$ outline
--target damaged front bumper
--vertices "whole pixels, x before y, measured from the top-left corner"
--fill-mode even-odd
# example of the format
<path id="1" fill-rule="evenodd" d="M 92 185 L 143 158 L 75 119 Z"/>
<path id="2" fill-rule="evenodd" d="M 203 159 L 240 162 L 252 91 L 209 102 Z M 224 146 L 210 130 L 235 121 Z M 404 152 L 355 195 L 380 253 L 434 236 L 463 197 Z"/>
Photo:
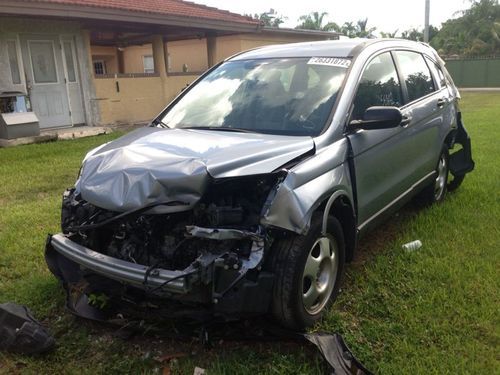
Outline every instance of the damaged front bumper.
<path id="1" fill-rule="evenodd" d="M 189 292 L 189 282 L 195 282 L 197 278 L 192 270 L 176 271 L 157 268 L 151 271 L 150 267 L 126 261 L 108 256 L 94 251 L 78 244 L 62 234 L 49 236 L 46 249 L 47 252 L 54 250 L 62 256 L 72 261 L 85 269 L 117 281 L 145 290 L 160 288 L 167 292 L 184 294 Z M 49 269 L 50 267 L 52 272 L 50 261 L 53 257 L 48 257 Z"/>
<path id="2" fill-rule="evenodd" d="M 221 240 L 243 238 L 252 240 L 252 247 L 249 257 L 239 257 L 229 251 L 217 254 L 202 251 L 200 256 L 186 268 L 182 270 L 169 270 L 154 266 L 143 265 L 112 257 L 92 250 L 73 241 L 70 236 L 62 234 L 49 235 L 46 242 L 45 257 L 50 271 L 63 282 L 68 298 L 68 308 L 75 314 L 92 319 L 99 315 L 95 311 L 89 312 L 93 307 L 89 306 L 89 295 L 97 291 L 111 296 L 114 300 L 122 298 L 128 301 L 140 294 L 140 301 L 164 299 L 171 308 L 169 316 L 174 317 L 177 309 L 187 316 L 186 309 L 178 309 L 178 303 L 191 306 L 203 307 L 203 311 L 220 315 L 247 314 L 259 314 L 267 312 L 270 303 L 274 274 L 262 270 L 264 250 L 264 237 L 257 233 L 232 229 L 219 229 L 191 226 L 186 228 L 186 236 Z M 93 284 L 96 274 L 101 281 L 97 285 Z M 194 311 L 199 312 L 196 307 Z"/>

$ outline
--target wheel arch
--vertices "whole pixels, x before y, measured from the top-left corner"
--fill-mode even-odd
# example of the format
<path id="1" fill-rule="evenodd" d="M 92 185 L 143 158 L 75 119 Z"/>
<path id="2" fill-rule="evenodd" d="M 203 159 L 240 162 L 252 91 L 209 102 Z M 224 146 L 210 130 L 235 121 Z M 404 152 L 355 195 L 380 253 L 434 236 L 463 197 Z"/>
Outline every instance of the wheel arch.
<path id="1" fill-rule="evenodd" d="M 331 195 L 327 200 L 324 200 L 317 210 L 323 212 L 322 227 L 322 233 L 327 233 L 328 229 L 327 227 L 328 217 L 332 216 L 336 218 L 341 224 L 345 242 L 346 256 L 346 261 L 352 261 L 357 243 L 356 217 L 353 204 L 352 203 L 347 192 L 342 190 L 338 190 Z"/>

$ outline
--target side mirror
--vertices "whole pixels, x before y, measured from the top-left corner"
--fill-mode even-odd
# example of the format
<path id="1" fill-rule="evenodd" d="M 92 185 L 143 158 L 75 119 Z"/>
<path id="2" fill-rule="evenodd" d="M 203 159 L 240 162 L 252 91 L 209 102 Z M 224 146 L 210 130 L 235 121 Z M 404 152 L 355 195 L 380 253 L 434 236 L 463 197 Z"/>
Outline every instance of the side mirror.
<path id="1" fill-rule="evenodd" d="M 398 126 L 402 123 L 403 117 L 401 111 L 397 107 L 385 106 L 375 106 L 367 108 L 365 112 L 362 120 L 354 120 L 349 123 L 349 128 L 353 130 L 362 129 L 368 130 L 375 129 L 382 129 L 393 128 Z"/>

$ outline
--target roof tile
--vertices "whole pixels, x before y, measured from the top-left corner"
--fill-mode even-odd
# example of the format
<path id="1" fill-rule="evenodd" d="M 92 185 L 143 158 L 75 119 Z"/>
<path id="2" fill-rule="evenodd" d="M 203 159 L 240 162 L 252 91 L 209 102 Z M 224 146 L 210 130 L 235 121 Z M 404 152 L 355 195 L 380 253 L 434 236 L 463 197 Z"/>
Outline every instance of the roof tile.
<path id="1" fill-rule="evenodd" d="M 259 21 L 252 18 L 216 8 L 181 0 L 22 0 L 29 2 L 48 3 L 80 6 L 85 7 L 107 8 L 112 9 L 159 14 L 207 19 L 257 25 Z"/>

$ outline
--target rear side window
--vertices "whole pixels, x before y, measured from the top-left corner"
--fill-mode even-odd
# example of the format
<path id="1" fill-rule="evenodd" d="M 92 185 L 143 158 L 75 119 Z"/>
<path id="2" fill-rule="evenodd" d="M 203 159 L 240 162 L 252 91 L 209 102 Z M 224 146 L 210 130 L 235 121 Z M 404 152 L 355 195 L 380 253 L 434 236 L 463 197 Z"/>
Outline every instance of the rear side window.
<path id="1" fill-rule="evenodd" d="M 372 59 L 363 73 L 361 79 L 356 96 L 354 100 L 354 106 L 352 118 L 356 120 L 362 119 L 364 113 L 366 109 L 372 106 L 394 106 L 398 107 L 402 106 L 402 102 L 401 87 L 395 66 L 390 53 L 388 52 L 379 55 Z"/>
<path id="2" fill-rule="evenodd" d="M 435 91 L 435 89 L 431 74 L 427 65 L 424 60 L 423 56 L 419 53 L 407 51 L 396 51 L 395 53 L 403 76 L 407 87 L 409 102 L 413 101 Z"/>

